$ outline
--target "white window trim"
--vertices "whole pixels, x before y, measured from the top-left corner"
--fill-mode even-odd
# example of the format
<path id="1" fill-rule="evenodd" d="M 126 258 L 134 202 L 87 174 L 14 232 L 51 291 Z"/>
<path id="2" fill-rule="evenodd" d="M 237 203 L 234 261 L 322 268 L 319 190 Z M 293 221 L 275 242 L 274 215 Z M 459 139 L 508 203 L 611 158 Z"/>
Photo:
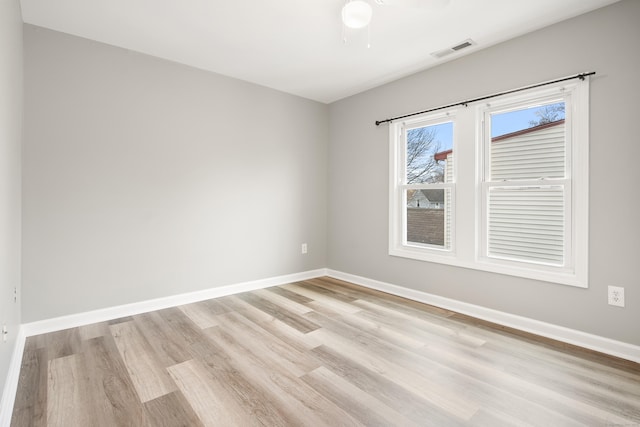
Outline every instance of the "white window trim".
<path id="1" fill-rule="evenodd" d="M 467 149 L 474 152 L 463 154 L 473 156 L 475 171 L 469 171 L 471 164 L 465 157 L 466 170 L 461 164 L 462 154 L 455 157 L 453 200 L 453 210 L 451 216 L 451 250 L 403 245 L 402 193 L 398 179 L 400 133 L 403 125 L 423 122 L 427 119 L 437 119 L 438 115 L 425 115 L 401 122 L 395 122 L 390 124 L 389 241 L 389 255 L 466 268 L 579 287 L 588 288 L 589 169 L 589 82 L 587 77 L 584 81 L 574 80 L 492 99 L 490 108 L 516 103 L 537 98 L 556 96 L 561 92 L 571 93 L 571 110 L 567 111 L 568 133 L 571 137 L 568 169 L 572 173 L 567 195 L 572 199 L 567 212 L 570 217 L 570 250 L 567 256 L 571 256 L 572 264 L 567 268 L 548 268 L 522 263 L 511 263 L 484 257 L 481 250 L 482 238 L 483 199 L 482 194 L 484 163 L 483 119 L 487 104 L 447 110 L 441 114 L 449 113 L 449 118 L 454 117 L 454 134 L 453 151 L 460 153 Z M 468 210 L 460 208 L 463 200 L 474 196 L 475 211 L 472 219 Z M 472 144 L 466 141 L 475 137 Z"/>

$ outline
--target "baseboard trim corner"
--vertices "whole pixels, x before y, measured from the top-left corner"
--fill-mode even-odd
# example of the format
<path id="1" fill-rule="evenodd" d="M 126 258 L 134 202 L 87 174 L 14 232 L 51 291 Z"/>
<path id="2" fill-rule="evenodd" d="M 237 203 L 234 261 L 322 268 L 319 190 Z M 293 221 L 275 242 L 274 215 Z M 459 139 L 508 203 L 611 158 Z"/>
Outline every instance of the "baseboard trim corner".
<path id="1" fill-rule="evenodd" d="M 255 280 L 181 294 L 117 306 L 43 320 L 23 324 L 25 337 L 37 335 L 100 322 L 112 320 L 119 318 L 201 301 L 274 286 L 325 276 L 327 272 L 325 268 Z"/>
<path id="2" fill-rule="evenodd" d="M 423 292 L 384 282 L 330 269 L 326 269 L 326 275 L 337 279 L 346 281 L 372 289 L 453 311 L 497 324 L 596 351 L 635 362 L 640 364 L 640 346 L 635 345 L 536 320 L 516 315 Z"/>
<path id="3" fill-rule="evenodd" d="M 10 362 L 6 380 L 2 393 L 0 404 L 0 427 L 10 427 L 13 409 L 19 381 L 21 364 L 24 351 L 26 337 L 24 328 L 20 327 L 17 334 L 12 355 Z"/>

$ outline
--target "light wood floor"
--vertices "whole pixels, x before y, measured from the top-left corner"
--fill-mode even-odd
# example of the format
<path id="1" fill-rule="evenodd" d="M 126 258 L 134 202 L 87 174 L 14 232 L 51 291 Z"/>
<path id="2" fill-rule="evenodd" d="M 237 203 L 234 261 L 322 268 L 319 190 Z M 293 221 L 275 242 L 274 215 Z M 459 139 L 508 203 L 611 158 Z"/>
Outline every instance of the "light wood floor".
<path id="1" fill-rule="evenodd" d="M 327 278 L 322 278 L 231 296 L 28 338 L 11 426 L 293 426 L 573 426 L 640 426 L 640 365 L 503 328 L 450 312 Z"/>

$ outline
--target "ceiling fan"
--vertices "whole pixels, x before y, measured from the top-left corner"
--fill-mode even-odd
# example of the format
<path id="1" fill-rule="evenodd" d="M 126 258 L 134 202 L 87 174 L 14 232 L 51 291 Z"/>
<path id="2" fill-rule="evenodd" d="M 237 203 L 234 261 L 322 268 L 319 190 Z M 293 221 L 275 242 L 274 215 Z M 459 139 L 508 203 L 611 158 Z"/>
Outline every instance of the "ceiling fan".
<path id="1" fill-rule="evenodd" d="M 348 0 L 342 9 L 342 19 L 343 23 L 347 28 L 358 29 L 365 27 L 371 22 L 373 11 L 370 2 L 363 0 Z M 374 3 L 381 6 L 389 6 L 410 8 L 431 9 L 438 9 L 447 5 L 451 0 L 373 0 Z"/>

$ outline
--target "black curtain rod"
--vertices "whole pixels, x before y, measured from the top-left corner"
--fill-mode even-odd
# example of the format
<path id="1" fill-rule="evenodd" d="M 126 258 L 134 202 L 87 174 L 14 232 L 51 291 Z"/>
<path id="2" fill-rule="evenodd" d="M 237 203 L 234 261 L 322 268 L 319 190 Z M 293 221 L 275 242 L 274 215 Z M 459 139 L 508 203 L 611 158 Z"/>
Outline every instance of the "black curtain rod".
<path id="1" fill-rule="evenodd" d="M 384 123 L 388 123 L 397 120 L 439 110 L 449 108 L 456 106 L 467 106 L 467 104 L 517 92 L 552 84 L 578 78 L 578 79 L 583 80 L 588 76 L 595 75 L 597 72 L 587 72 L 559 79 L 510 90 L 485 96 L 434 108 L 400 116 L 374 122 L 376 126 Z"/>

